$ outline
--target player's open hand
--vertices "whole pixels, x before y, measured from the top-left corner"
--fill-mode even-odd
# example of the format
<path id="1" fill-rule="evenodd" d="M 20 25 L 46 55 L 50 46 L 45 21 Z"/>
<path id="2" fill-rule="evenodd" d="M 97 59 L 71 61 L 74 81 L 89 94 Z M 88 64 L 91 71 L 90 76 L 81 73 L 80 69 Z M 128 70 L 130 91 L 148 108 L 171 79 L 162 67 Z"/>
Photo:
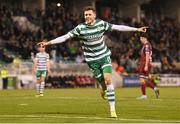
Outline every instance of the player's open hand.
<path id="1" fill-rule="evenodd" d="M 138 27 L 138 31 L 141 32 L 146 32 L 148 28 L 147 26 L 139 28 Z"/>

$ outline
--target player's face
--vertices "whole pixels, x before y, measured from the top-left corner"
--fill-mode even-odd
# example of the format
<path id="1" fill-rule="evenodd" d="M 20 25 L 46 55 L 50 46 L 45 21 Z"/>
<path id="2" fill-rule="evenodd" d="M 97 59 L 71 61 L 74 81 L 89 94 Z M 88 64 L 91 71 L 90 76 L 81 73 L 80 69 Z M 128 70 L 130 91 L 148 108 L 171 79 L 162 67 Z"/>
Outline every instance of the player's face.
<path id="1" fill-rule="evenodd" d="M 45 47 L 39 47 L 39 52 L 44 52 L 45 51 Z"/>
<path id="2" fill-rule="evenodd" d="M 140 37 L 140 40 L 142 44 L 146 43 L 144 42 L 148 40 L 144 37 Z"/>
<path id="3" fill-rule="evenodd" d="M 96 13 L 92 10 L 88 10 L 84 12 L 84 13 L 85 22 L 88 24 L 93 24 L 95 20 L 96 16 Z"/>

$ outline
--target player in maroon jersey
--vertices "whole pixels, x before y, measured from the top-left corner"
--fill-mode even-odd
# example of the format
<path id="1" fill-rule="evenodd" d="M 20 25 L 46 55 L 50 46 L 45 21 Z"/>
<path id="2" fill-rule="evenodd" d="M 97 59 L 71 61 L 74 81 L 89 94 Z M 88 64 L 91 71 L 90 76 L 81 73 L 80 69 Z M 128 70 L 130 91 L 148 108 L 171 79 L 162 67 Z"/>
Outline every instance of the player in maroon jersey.
<path id="1" fill-rule="evenodd" d="M 139 66 L 138 67 L 139 79 L 141 84 L 141 88 L 142 96 L 141 96 L 136 99 L 147 99 L 146 92 L 146 86 L 150 87 L 151 88 L 155 91 L 156 97 L 157 99 L 159 96 L 159 90 L 155 85 L 155 84 L 150 81 L 149 76 L 150 71 L 152 66 L 151 64 L 152 60 L 152 47 L 149 41 L 148 40 L 147 35 L 145 34 L 141 34 L 140 39 L 141 42 L 143 46 L 142 47 L 140 54 Z"/>

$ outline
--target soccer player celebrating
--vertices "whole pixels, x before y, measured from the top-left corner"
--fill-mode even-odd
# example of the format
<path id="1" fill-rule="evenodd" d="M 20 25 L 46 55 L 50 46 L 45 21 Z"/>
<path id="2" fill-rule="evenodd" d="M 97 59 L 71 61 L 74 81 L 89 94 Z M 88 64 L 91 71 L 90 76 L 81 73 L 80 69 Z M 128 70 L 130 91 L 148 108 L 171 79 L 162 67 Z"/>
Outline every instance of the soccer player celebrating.
<path id="1" fill-rule="evenodd" d="M 43 96 L 44 89 L 45 85 L 45 78 L 47 74 L 47 71 L 49 71 L 49 54 L 45 52 L 45 46 L 39 45 L 38 48 L 39 52 L 36 55 L 34 62 L 34 72 L 36 75 L 37 80 L 36 85 L 36 90 L 37 92 L 36 97 L 40 97 Z"/>
<path id="2" fill-rule="evenodd" d="M 147 36 L 144 32 L 142 35 L 141 33 L 140 40 L 143 46 L 142 47 L 140 54 L 139 67 L 138 66 L 139 79 L 141 84 L 141 88 L 142 96 L 141 96 L 136 99 L 147 99 L 146 92 L 146 86 L 150 87 L 150 88 L 154 89 L 156 96 L 157 99 L 159 96 L 159 91 L 157 87 L 149 78 L 149 73 L 151 69 L 152 55 L 152 47 L 150 43 L 147 38 Z"/>
<path id="3" fill-rule="evenodd" d="M 109 104 L 111 117 L 115 118 L 117 117 L 115 109 L 115 96 L 114 87 L 112 81 L 112 68 L 110 56 L 112 54 L 106 45 L 104 39 L 104 34 L 105 32 L 110 30 L 125 31 L 133 31 L 146 32 L 146 27 L 137 28 L 121 25 L 119 25 L 111 24 L 105 21 L 98 19 L 96 19 L 96 11 L 92 6 L 88 6 L 84 8 L 84 16 L 85 22 L 80 24 L 71 31 L 66 34 L 48 42 L 41 42 L 42 45 L 47 45 L 60 43 L 64 42 L 68 39 L 74 37 L 78 37 L 80 40 L 82 47 L 84 56 L 87 63 L 98 82 L 102 85 L 102 89 L 103 89 L 102 95 L 104 98 L 107 97 Z"/>

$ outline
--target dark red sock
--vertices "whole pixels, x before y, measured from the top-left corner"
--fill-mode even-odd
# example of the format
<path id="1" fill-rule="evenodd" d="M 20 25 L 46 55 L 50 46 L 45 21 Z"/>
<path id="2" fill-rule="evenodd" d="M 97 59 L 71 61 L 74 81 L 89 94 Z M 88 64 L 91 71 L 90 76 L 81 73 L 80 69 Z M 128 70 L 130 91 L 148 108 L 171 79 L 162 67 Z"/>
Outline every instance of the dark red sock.
<path id="1" fill-rule="evenodd" d="M 141 91 L 143 95 L 146 95 L 146 85 L 145 84 L 141 84 Z"/>

